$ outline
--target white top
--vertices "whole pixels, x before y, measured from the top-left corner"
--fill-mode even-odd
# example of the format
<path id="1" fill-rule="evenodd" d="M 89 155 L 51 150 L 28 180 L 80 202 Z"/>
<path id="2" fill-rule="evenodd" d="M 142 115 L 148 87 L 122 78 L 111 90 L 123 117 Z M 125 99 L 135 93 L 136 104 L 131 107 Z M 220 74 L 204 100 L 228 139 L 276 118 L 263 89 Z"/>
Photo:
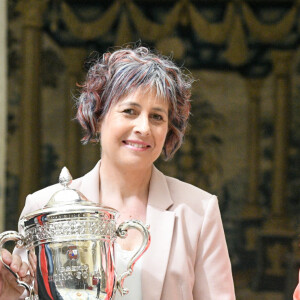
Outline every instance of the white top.
<path id="1" fill-rule="evenodd" d="M 117 289 L 116 294 L 115 300 L 142 300 L 142 286 L 141 281 L 142 257 L 135 263 L 132 275 L 125 278 L 124 283 L 124 288 L 128 288 L 129 292 L 128 294 L 122 297 Z M 119 244 L 115 242 L 115 259 L 117 275 L 121 275 L 125 270 L 126 272 L 127 266 L 129 261 L 137 250 L 127 251 L 129 250 L 123 250 Z"/>

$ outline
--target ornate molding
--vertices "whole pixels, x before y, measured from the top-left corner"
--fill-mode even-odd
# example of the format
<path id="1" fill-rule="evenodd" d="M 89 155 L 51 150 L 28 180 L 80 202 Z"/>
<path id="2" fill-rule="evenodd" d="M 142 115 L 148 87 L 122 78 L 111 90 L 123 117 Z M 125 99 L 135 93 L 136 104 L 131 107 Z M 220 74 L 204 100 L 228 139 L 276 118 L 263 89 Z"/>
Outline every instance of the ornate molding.
<path id="1" fill-rule="evenodd" d="M 22 14 L 23 20 L 23 25 L 26 27 L 34 27 L 41 28 L 43 25 L 43 15 L 47 7 L 49 0 L 21 0 L 18 4 L 17 10 Z"/>
<path id="2" fill-rule="evenodd" d="M 293 51 L 275 50 L 274 49 L 271 53 L 271 57 L 273 62 L 274 72 L 277 76 L 284 77 L 288 76 L 290 72 L 291 62 L 293 54 Z"/>
<path id="3" fill-rule="evenodd" d="M 70 31 L 74 36 L 84 40 L 89 40 L 97 38 L 105 35 L 111 28 L 116 19 L 121 8 L 121 1 L 115 0 L 114 2 L 98 19 L 91 22 L 82 22 L 73 12 L 71 7 L 66 4 L 67 3 L 62 2 L 62 17 L 66 25 Z"/>
<path id="4" fill-rule="evenodd" d="M 167 38 L 171 35 L 178 24 L 186 26 L 191 26 L 193 30 L 200 39 L 205 41 L 214 45 L 225 44 L 227 47 L 223 55 L 229 64 L 235 67 L 243 65 L 251 60 L 251 50 L 249 46 L 249 37 L 256 43 L 269 43 L 277 45 L 285 41 L 287 37 L 292 31 L 293 27 L 297 21 L 297 13 L 299 10 L 300 0 L 292 3 L 290 8 L 283 14 L 279 20 L 269 23 L 264 22 L 250 5 L 253 1 L 238 0 L 238 1 L 213 0 L 205 1 L 182 0 L 166 1 L 172 6 L 165 14 L 162 23 L 153 20 L 144 14 L 140 0 L 117 0 L 109 1 L 104 11 L 96 20 L 86 21 L 82 21 L 72 9 L 77 5 L 97 5 L 99 0 L 82 1 L 66 0 L 61 2 L 61 17 L 72 36 L 82 41 L 102 38 L 106 34 L 113 29 L 113 25 L 118 22 L 114 40 L 117 45 L 124 44 L 137 36 L 147 41 L 151 41 L 157 43 L 163 38 Z M 220 21 L 209 21 L 198 6 L 193 3 L 204 4 L 211 1 L 215 2 L 226 3 L 225 7 L 224 18 Z M 31 3 L 39 0 L 30 0 Z M 143 4 L 149 5 L 146 0 Z"/>

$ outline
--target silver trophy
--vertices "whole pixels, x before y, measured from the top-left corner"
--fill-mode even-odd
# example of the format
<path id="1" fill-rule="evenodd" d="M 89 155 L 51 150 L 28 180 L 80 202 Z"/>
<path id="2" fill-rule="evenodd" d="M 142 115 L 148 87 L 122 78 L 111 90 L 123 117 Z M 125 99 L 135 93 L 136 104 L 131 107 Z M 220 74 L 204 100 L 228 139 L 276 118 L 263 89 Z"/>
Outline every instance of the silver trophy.
<path id="1" fill-rule="evenodd" d="M 150 235 L 147 226 L 136 220 L 125 221 L 117 227 L 116 222 L 119 212 L 111 208 L 101 206 L 89 201 L 79 191 L 69 188 L 72 178 L 68 170 L 64 167 L 58 179 L 63 188 L 55 193 L 44 208 L 33 212 L 23 217 L 20 221 L 24 231 L 24 235 L 14 231 L 7 231 L 0 234 L 0 259 L 5 267 L 14 275 L 18 284 L 29 290 L 27 300 L 33 300 L 37 299 L 44 300 L 86 300 L 103 299 L 107 300 L 114 299 L 117 289 L 122 296 L 129 292 L 123 287 L 124 279 L 132 274 L 134 265 L 147 249 L 150 243 Z M 28 254 L 36 256 L 37 264 L 34 279 L 31 285 L 21 280 L 2 260 L 1 251 L 6 241 L 15 241 L 18 248 L 26 248 Z M 115 242 L 117 237 L 126 238 L 127 229 L 135 228 L 141 232 L 143 240 L 141 245 L 128 263 L 126 271 L 122 274 L 117 274 L 115 268 Z"/>

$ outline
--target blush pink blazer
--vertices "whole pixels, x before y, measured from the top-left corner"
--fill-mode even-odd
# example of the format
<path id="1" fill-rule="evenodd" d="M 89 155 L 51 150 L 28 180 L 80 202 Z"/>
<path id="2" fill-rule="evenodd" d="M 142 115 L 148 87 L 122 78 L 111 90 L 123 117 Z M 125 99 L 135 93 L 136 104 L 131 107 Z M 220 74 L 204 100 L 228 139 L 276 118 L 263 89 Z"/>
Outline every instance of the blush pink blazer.
<path id="1" fill-rule="evenodd" d="M 299 282 L 297 286 L 295 292 L 294 290 L 293 300 L 300 300 L 300 270 L 299 272 Z"/>
<path id="2" fill-rule="evenodd" d="M 150 182 L 146 221 L 150 225 L 151 241 L 150 247 L 143 256 L 142 269 L 142 282 L 143 300 L 235 300 L 235 295 L 230 262 L 219 209 L 216 197 L 196 187 L 164 175 L 153 166 L 152 176 Z M 87 198 L 95 203 L 99 203 L 99 171 L 100 161 L 94 168 L 83 177 L 73 180 L 71 187 L 81 191 Z M 25 206 L 21 216 L 40 208 L 44 207 L 51 197 L 61 186 L 57 184 L 34 193 L 27 197 Z M 21 253 L 17 248 L 18 253 L 25 257 L 25 253 Z"/>

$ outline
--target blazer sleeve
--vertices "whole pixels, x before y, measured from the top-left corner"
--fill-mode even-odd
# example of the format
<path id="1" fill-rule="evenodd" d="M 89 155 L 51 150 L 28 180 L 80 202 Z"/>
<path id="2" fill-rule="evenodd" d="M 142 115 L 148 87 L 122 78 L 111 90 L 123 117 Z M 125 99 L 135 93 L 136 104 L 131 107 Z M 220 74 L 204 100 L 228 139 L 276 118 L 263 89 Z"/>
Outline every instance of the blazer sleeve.
<path id="1" fill-rule="evenodd" d="M 299 272 L 299 282 L 294 292 L 293 296 L 293 300 L 300 300 L 300 269 Z"/>
<path id="2" fill-rule="evenodd" d="M 235 294 L 230 261 L 223 227 L 217 198 L 216 196 L 212 196 L 209 200 L 206 208 L 198 243 L 197 254 L 195 262 L 195 279 L 193 291 L 193 299 L 218 300 L 235 300 Z"/>

